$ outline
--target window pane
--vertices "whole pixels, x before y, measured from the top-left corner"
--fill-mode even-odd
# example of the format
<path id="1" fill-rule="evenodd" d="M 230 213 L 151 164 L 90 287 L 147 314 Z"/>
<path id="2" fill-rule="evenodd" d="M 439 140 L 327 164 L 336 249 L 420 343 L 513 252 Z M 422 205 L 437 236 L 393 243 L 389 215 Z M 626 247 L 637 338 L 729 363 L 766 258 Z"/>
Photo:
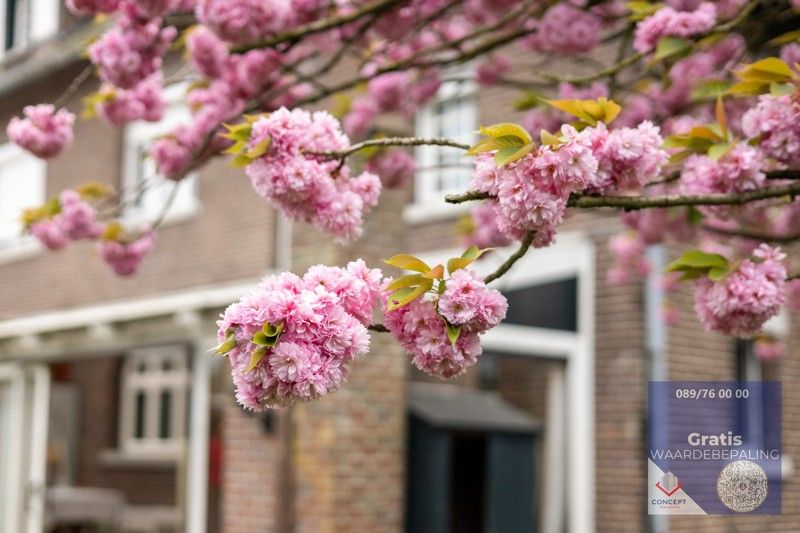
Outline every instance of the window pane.
<path id="1" fill-rule="evenodd" d="M 171 422 L 172 400 L 172 393 L 167 389 L 163 389 L 160 394 L 160 408 L 159 439 L 169 439 L 171 435 Z"/>
<path id="2" fill-rule="evenodd" d="M 505 323 L 512 324 L 569 331 L 577 331 L 577 278 L 572 278 L 554 282 L 521 288 L 504 292 L 509 304 Z"/>
<path id="3" fill-rule="evenodd" d="M 143 439 L 145 436 L 145 424 L 146 402 L 146 397 L 143 391 L 136 392 L 134 420 L 134 439 Z"/>
<path id="4" fill-rule="evenodd" d="M 22 228 L 20 217 L 23 209 L 38 206 L 44 202 L 45 190 L 45 174 L 46 164 L 16 147 L 10 145 L 0 146 L 0 247 L 10 241 L 16 241 L 21 234 Z"/>

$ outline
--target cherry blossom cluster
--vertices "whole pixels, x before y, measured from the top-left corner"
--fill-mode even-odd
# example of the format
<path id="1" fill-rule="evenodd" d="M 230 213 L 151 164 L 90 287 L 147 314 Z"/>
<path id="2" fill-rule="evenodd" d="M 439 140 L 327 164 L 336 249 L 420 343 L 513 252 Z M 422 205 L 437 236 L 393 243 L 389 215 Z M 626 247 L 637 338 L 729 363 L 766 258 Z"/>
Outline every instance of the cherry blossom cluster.
<path id="1" fill-rule="evenodd" d="M 446 290 L 436 295 L 429 293 L 403 306 L 390 310 L 387 303 L 391 300 L 387 295 L 383 321 L 394 337 L 412 357 L 413 364 L 422 371 L 441 378 L 449 378 L 459 375 L 476 362 L 482 351 L 479 335 L 499 324 L 505 317 L 507 306 L 506 298 L 498 291 L 487 287 L 472 270 L 458 269 L 444 282 Z M 459 333 L 455 341 L 448 338 L 448 327 L 459 327 Z"/>
<path id="2" fill-rule="evenodd" d="M 95 239 L 103 232 L 103 225 L 97 221 L 97 214 L 95 208 L 85 201 L 78 192 L 71 190 L 66 190 L 61 192 L 57 200 L 39 210 L 39 213 L 33 213 L 28 225 L 28 231 L 47 248 L 51 250 L 63 249 L 69 242 L 85 239 Z M 50 213 L 45 212 L 46 208 Z"/>
<path id="3" fill-rule="evenodd" d="M 88 48 L 89 57 L 98 70 L 100 78 L 104 81 L 122 89 L 130 89 L 160 70 L 163 58 L 177 34 L 176 27 L 162 27 L 161 18 L 143 19 L 121 13 L 117 18 L 114 26 Z"/>
<path id="4" fill-rule="evenodd" d="M 162 118 L 167 105 L 163 92 L 163 81 L 161 73 L 157 72 L 131 89 L 120 89 L 108 84 L 103 85 L 97 95 L 94 111 L 110 124 L 118 126 L 137 120 L 156 122 Z"/>
<path id="5" fill-rule="evenodd" d="M 126 276 L 134 274 L 145 255 L 152 249 L 154 242 L 153 231 L 145 230 L 135 235 L 128 235 L 117 222 L 106 224 L 101 222 L 97 210 L 89 201 L 105 197 L 107 192 L 103 189 L 93 185 L 85 187 L 84 191 L 65 190 L 41 207 L 26 210 L 23 217 L 27 231 L 49 250 L 61 250 L 72 242 L 82 240 L 94 241 L 98 255 L 117 275 Z"/>
<path id="6" fill-rule="evenodd" d="M 800 104 L 797 93 L 787 95 L 779 96 L 765 95 L 761 96 L 756 106 L 746 112 L 742 118 L 742 129 L 747 136 L 756 139 L 759 149 L 767 156 L 777 162 L 790 168 L 800 167 Z"/>
<path id="7" fill-rule="evenodd" d="M 750 337 L 759 332 L 763 324 L 770 318 L 776 315 L 786 301 L 785 286 L 787 274 L 784 262 L 786 255 L 779 250 L 762 243 L 752 254 L 753 259 L 744 259 L 735 270 L 716 283 L 707 277 L 700 277 L 695 282 L 695 311 L 706 329 L 740 337 Z"/>
<path id="8" fill-rule="evenodd" d="M 117 237 L 100 239 L 97 243 L 97 251 L 102 260 L 108 264 L 118 276 L 130 276 L 136 273 L 144 257 L 153 249 L 155 242 L 155 232 L 144 229 L 137 237 L 129 238 L 121 238 Z"/>
<path id="9" fill-rule="evenodd" d="M 666 37 L 691 37 L 710 30 L 715 24 L 717 20 L 717 8 L 713 2 L 703 2 L 695 9 L 688 11 L 680 11 L 668 6 L 661 8 L 652 15 L 637 24 L 633 45 L 638 52 L 645 53 L 654 49 L 661 38 Z"/>
<path id="10" fill-rule="evenodd" d="M 248 147 L 268 146 L 266 152 L 252 161 L 245 169 L 256 192 L 287 216 L 311 223 L 343 240 L 353 239 L 361 235 L 364 214 L 377 204 L 382 182 L 375 174 L 366 171 L 351 178 L 349 167 L 337 159 L 320 154 L 342 150 L 349 146 L 349 141 L 334 118 L 326 112 L 310 113 L 301 109 L 289 110 L 282 108 L 257 120 L 253 126 Z"/>
<path id="11" fill-rule="evenodd" d="M 423 72 L 418 75 L 408 71 L 399 71 L 379 75 L 371 79 L 367 85 L 365 93 L 351 103 L 348 114 L 343 118 L 343 126 L 348 135 L 359 136 L 367 132 L 379 114 L 395 112 L 399 113 L 407 118 L 412 118 L 419 107 L 435 95 L 441 84 L 441 80 L 437 71 L 431 71 Z"/>
<path id="12" fill-rule="evenodd" d="M 7 133 L 10 140 L 39 158 L 46 159 L 55 157 L 72 144 L 74 137 L 73 131 L 74 115 L 65 109 L 56 110 L 54 106 L 48 103 L 24 107 L 24 118 L 13 117 L 7 127 Z"/>
<path id="13" fill-rule="evenodd" d="M 362 260 L 349 263 L 345 268 L 314 266 L 302 277 L 289 273 L 265 277 L 257 288 L 227 308 L 218 322 L 219 352 L 228 356 L 238 402 L 245 407 L 256 410 L 315 399 L 338 389 L 347 377 L 350 363 L 359 356 L 366 354 L 370 339 L 366 328 L 379 297 L 382 277 L 379 270 L 367 268 Z"/>
<path id="14" fill-rule="evenodd" d="M 528 231 L 534 231 L 533 247 L 542 247 L 551 244 L 563 219 L 570 194 L 583 191 L 636 190 L 657 177 L 668 158 L 658 128 L 646 120 L 636 128 L 621 128 L 610 130 L 602 123 L 579 132 L 571 126 L 564 125 L 561 131 L 563 142 L 556 146 L 544 145 L 517 161 L 499 168 L 491 154 L 483 154 L 477 158 L 471 187 L 496 197 L 491 202 L 495 209 L 497 219 L 496 224 L 500 232 L 518 240 Z"/>

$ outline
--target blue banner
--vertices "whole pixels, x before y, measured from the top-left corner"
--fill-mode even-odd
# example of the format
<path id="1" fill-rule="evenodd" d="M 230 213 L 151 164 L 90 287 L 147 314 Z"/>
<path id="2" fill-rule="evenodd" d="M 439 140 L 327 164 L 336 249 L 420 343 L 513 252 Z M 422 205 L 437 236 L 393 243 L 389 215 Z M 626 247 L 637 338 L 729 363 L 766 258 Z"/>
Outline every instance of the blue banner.
<path id="1" fill-rule="evenodd" d="M 648 514 L 781 514 L 781 387 L 779 382 L 698 382 L 650 381 L 649 386 L 648 423 Z"/>

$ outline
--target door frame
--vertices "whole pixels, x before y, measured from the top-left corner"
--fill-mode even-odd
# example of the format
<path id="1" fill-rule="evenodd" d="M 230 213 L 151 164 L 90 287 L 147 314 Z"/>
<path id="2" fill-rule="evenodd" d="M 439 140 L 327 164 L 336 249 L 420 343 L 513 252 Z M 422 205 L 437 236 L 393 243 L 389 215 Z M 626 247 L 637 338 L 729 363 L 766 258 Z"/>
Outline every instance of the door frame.
<path id="1" fill-rule="evenodd" d="M 552 499 L 541 507 L 541 529 L 543 533 L 564 531 L 563 508 L 568 516 L 568 532 L 573 533 L 592 533 L 595 528 L 595 339 L 595 296 L 596 274 L 594 242 L 582 232 L 559 233 L 557 242 L 550 247 L 528 251 L 503 277 L 492 283 L 492 287 L 502 290 L 541 284 L 573 278 L 577 278 L 577 332 L 570 332 L 502 323 L 482 336 L 483 348 L 526 356 L 562 360 L 565 364 L 552 372 L 548 393 L 549 398 L 567 398 L 564 406 L 553 405 L 546 420 L 544 494 L 551 492 Z M 494 271 L 515 249 L 515 245 L 495 251 L 469 267 L 482 276 Z M 463 249 L 450 248 L 416 255 L 430 264 L 444 263 L 448 257 L 459 257 Z M 567 486 L 564 493 L 564 479 Z"/>
<path id="2" fill-rule="evenodd" d="M 48 431 L 50 377 L 49 367 L 44 364 L 28 364 L 21 362 L 0 363 L 0 381 L 7 381 L 11 386 L 9 426 L 12 430 L 10 445 L 7 451 L 9 459 L 9 474 L 0 481 L 6 483 L 7 512 L 0 523 L 2 531 L 15 532 L 40 533 L 43 528 L 46 476 L 46 455 Z"/>

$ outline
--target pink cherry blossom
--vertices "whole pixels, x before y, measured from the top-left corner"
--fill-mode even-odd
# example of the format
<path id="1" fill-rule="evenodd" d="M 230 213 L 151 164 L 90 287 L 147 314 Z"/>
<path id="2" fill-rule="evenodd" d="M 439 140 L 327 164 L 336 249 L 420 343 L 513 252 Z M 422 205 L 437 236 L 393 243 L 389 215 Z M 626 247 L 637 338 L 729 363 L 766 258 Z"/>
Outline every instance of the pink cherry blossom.
<path id="1" fill-rule="evenodd" d="M 116 19 L 116 24 L 88 48 L 88 54 L 93 64 L 98 68 L 99 76 L 106 82 L 123 89 L 130 89 L 160 69 L 162 64 L 162 59 L 168 50 L 171 43 L 177 35 L 177 31 L 173 26 L 162 28 L 160 19 L 132 19 L 126 16 L 121 16 Z"/>
<path id="2" fill-rule="evenodd" d="M 282 108 L 253 123 L 250 144 L 254 146 L 269 140 L 269 148 L 266 154 L 250 163 L 245 169 L 256 192 L 289 217 L 312 223 L 336 236 L 340 240 L 349 240 L 361 236 L 364 214 L 376 205 L 381 188 L 380 178 L 368 171 L 351 178 L 349 167 L 338 160 L 315 154 L 340 150 L 349 146 L 349 140 L 333 117 L 325 112 L 309 113 L 298 108 L 292 111 Z"/>
<path id="3" fill-rule="evenodd" d="M 29 229 L 30 233 L 43 245 L 50 250 L 58 250 L 64 248 L 70 241 L 63 228 L 58 222 L 53 219 L 45 219 L 35 222 Z"/>
<path id="4" fill-rule="evenodd" d="M 786 353 L 786 344 L 780 340 L 769 338 L 757 338 L 753 345 L 754 354 L 760 361 L 765 362 L 773 361 L 782 358 Z"/>
<path id="5" fill-rule="evenodd" d="M 736 269 L 716 283 L 704 276 L 695 281 L 695 311 L 706 329 L 740 337 L 750 337 L 758 333 L 764 323 L 770 318 L 776 315 L 786 300 L 785 283 L 787 275 L 784 263 L 785 255 L 778 249 L 762 243 L 753 253 L 754 259 L 744 259 Z"/>
<path id="6" fill-rule="evenodd" d="M 384 150 L 368 160 L 366 168 L 369 171 L 379 176 L 383 185 L 388 188 L 398 188 L 402 187 L 411 181 L 416 170 L 416 161 L 414 157 L 406 151 L 401 149 Z"/>
<path id="7" fill-rule="evenodd" d="M 498 225 L 497 202 L 493 200 L 487 200 L 482 202 L 471 211 L 472 224 L 472 231 L 465 237 L 465 244 L 468 246 L 476 246 L 482 249 L 506 246 L 512 243 L 513 239 L 501 231 Z"/>
<path id="8" fill-rule="evenodd" d="M 568 2 L 561 2 L 549 8 L 541 18 L 537 35 L 535 37 L 536 46 L 539 50 L 563 54 L 576 54 L 590 51 L 599 43 L 601 22 L 599 18 L 585 10 L 574 7 Z"/>
<path id="9" fill-rule="evenodd" d="M 213 79 L 221 77 L 225 72 L 228 65 L 229 55 L 228 49 L 224 42 L 206 26 L 200 25 L 192 30 L 189 34 L 186 41 L 186 45 L 190 60 L 194 68 L 205 77 Z"/>
<path id="10" fill-rule="evenodd" d="M 454 272 L 446 282 L 445 290 L 441 295 L 435 296 L 428 294 L 414 300 L 408 304 L 392 310 L 387 309 L 389 293 L 384 294 L 384 323 L 394 337 L 412 356 L 412 363 L 423 372 L 445 379 L 459 375 L 476 362 L 481 350 L 479 335 L 497 325 L 505 317 L 507 306 L 506 298 L 498 291 L 489 288 L 471 271 L 462 269 Z M 448 337 L 446 321 L 459 328 L 459 335 L 454 344 Z"/>
<path id="11" fill-rule="evenodd" d="M 369 323 L 380 293 L 381 272 L 367 268 L 362 260 L 348 264 L 345 268 L 319 266 L 313 267 L 301 278 L 290 273 L 266 277 L 255 290 L 245 295 L 237 302 L 228 307 L 218 322 L 218 338 L 220 342 L 233 341 L 223 352 L 228 356 L 237 399 L 245 407 L 256 410 L 316 399 L 339 388 L 349 374 L 349 365 L 359 356 L 366 354 L 370 342 L 365 325 Z M 258 336 L 268 325 L 281 330 L 271 345 L 260 344 Z M 251 366 L 254 355 L 260 358 Z"/>
<path id="12" fill-rule="evenodd" d="M 66 236 L 71 240 L 90 239 L 95 239 L 102 233 L 103 229 L 102 225 L 97 222 L 97 214 L 95 209 L 81 198 L 77 192 L 70 190 L 65 190 L 59 195 L 60 211 L 53 219 L 59 225 Z"/>
<path id="13" fill-rule="evenodd" d="M 138 269 L 141 262 L 148 253 L 152 250 L 155 240 L 154 232 L 147 231 L 134 240 L 127 242 L 121 242 L 113 240 L 99 240 L 97 243 L 97 250 L 102 260 L 108 264 L 117 275 L 122 276 L 129 276 L 135 274 Z"/>
<path id="14" fill-rule="evenodd" d="M 643 278 L 649 272 L 650 267 L 645 255 L 646 246 L 643 240 L 639 239 L 637 235 L 632 233 L 625 233 L 610 237 L 608 245 L 614 256 L 614 263 L 612 267 L 608 272 L 608 278 L 611 283 L 616 284 L 628 283 L 634 280 Z"/>
<path id="15" fill-rule="evenodd" d="M 287 26 L 291 16 L 291 2 L 287 0 L 198 0 L 196 8 L 196 15 L 199 21 L 207 26 L 222 39 L 234 43 L 243 43 L 254 42 Z"/>
<path id="16" fill-rule="evenodd" d="M 759 147 L 766 155 L 787 166 L 794 167 L 800 165 L 800 103 L 791 95 L 778 96 L 764 95 L 759 98 L 758 104 L 745 114 L 742 119 L 742 129 L 747 136 L 757 139 Z"/>
<path id="17" fill-rule="evenodd" d="M 55 157 L 72 144 L 73 140 L 73 127 L 75 116 L 65 109 L 55 110 L 54 106 L 46 103 L 33 106 L 27 106 L 23 109 L 26 118 L 13 117 L 7 127 L 7 133 L 11 141 L 38 157 L 45 159 Z"/>
<path id="18" fill-rule="evenodd" d="M 617 128 L 609 131 L 602 122 L 593 128 L 587 128 L 582 134 L 588 136 L 595 156 L 598 162 L 598 174 L 595 187 L 602 189 L 614 189 L 622 191 L 637 190 L 649 182 L 659 177 L 661 170 L 668 160 L 670 155 L 662 148 L 663 141 L 659 128 L 648 121 L 644 121 L 635 128 Z"/>
<path id="19" fill-rule="evenodd" d="M 117 9 L 120 3 L 120 0 L 66 0 L 66 6 L 74 15 L 93 15 L 101 13 L 111 13 Z"/>
<path id="20" fill-rule="evenodd" d="M 717 8 L 713 2 L 703 2 L 694 11 L 678 11 L 671 7 L 667 6 L 660 9 L 654 14 L 638 23 L 636 29 L 633 46 L 635 50 L 641 53 L 645 53 L 654 49 L 661 38 L 667 36 L 685 38 L 694 36 L 710 30 L 716 23 L 717 17 Z"/>
<path id="21" fill-rule="evenodd" d="M 105 97 L 96 106 L 97 113 L 112 125 L 120 125 L 137 120 L 144 120 L 154 122 L 161 119 L 166 108 L 167 103 L 163 95 L 163 80 L 160 73 L 156 73 L 129 90 L 115 88 L 109 85 L 102 87 L 99 93 Z"/>

